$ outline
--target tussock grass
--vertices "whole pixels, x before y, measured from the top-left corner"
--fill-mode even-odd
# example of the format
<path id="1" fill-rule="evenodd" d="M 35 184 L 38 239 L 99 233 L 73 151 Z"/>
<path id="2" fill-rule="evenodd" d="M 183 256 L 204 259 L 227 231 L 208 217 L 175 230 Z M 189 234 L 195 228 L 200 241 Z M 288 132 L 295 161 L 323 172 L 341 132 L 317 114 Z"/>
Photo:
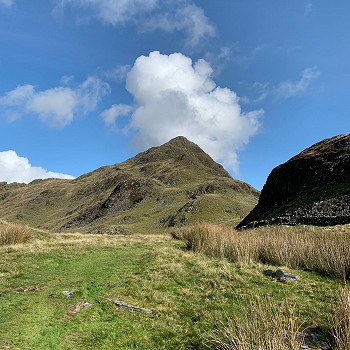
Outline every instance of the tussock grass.
<path id="1" fill-rule="evenodd" d="M 333 321 L 333 336 L 335 345 L 337 350 L 350 350 L 350 289 L 344 289 L 339 297 L 339 305 L 337 309 L 334 314 Z"/>
<path id="2" fill-rule="evenodd" d="M 291 268 L 311 270 L 326 275 L 348 279 L 350 275 L 350 236 L 347 232 L 342 230 L 331 232 L 323 230 L 318 230 L 312 227 L 304 227 L 292 228 L 283 226 L 267 227 L 243 231 L 237 231 L 232 228 L 207 224 L 199 224 L 195 226 L 175 230 L 172 236 L 187 241 L 187 247 L 195 252 L 204 254 L 211 257 L 225 258 L 232 262 L 243 265 L 255 262 L 287 266 Z"/>
<path id="3" fill-rule="evenodd" d="M 212 343 L 216 350 L 294 350 L 301 349 L 302 340 L 298 331 L 296 319 L 294 315 L 294 307 L 286 304 L 279 305 L 276 301 L 269 297 L 256 297 L 251 300 L 246 312 L 243 316 L 234 318 L 227 321 L 224 336 L 218 337 L 224 340 L 214 340 Z"/>
<path id="4" fill-rule="evenodd" d="M 27 242 L 31 237 L 30 231 L 28 227 L 26 226 L 15 224 L 4 224 L 0 226 L 0 246 L 18 244 Z"/>
<path id="5" fill-rule="evenodd" d="M 226 321 L 225 333 L 217 335 L 211 343 L 215 350 L 297 350 L 302 349 L 304 332 L 299 332 L 298 323 L 294 314 L 294 306 L 288 305 L 287 303 L 279 304 L 270 297 L 259 297 L 257 296 L 252 298 L 245 314 L 233 318 Z M 338 304 L 334 310 L 331 320 L 333 327 L 332 331 L 333 345 L 335 350 L 350 350 L 350 289 L 344 287 L 340 293 L 338 300 Z"/>

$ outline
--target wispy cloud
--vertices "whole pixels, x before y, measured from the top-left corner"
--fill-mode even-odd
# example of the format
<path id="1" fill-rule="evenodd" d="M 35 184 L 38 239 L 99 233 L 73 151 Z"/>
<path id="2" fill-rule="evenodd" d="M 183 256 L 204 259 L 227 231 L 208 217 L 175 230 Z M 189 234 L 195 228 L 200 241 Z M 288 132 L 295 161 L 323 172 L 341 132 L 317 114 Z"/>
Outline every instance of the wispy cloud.
<path id="1" fill-rule="evenodd" d="M 33 85 L 23 85 L 17 86 L 14 90 L 10 91 L 5 95 L 0 97 L 0 104 L 5 110 L 5 114 L 9 116 L 6 120 L 11 121 L 17 120 L 22 113 L 32 113 L 38 116 L 44 122 L 53 127 L 62 128 L 71 123 L 77 113 L 85 114 L 94 110 L 101 98 L 110 92 L 110 88 L 108 84 L 96 77 L 88 77 L 86 80 L 75 88 L 61 86 L 41 91 L 37 91 Z"/>
<path id="2" fill-rule="evenodd" d="M 0 105 L 7 106 L 11 106 L 9 107 L 25 104 L 31 99 L 34 94 L 34 86 L 32 85 L 21 85 L 19 86 L 18 86 L 13 90 L 9 92 L 4 96 L 0 96 Z"/>
<path id="3" fill-rule="evenodd" d="M 181 6 L 176 6 L 173 11 L 165 11 L 151 18 L 142 25 L 145 30 L 150 30 L 159 29 L 163 31 L 170 32 L 182 31 L 185 32 L 187 37 L 186 44 L 189 49 L 193 48 L 197 46 L 208 38 L 214 36 L 216 31 L 215 27 L 211 24 L 209 20 L 205 15 L 203 9 L 193 4 L 188 4 L 183 6 L 180 1 Z"/>
<path id="4" fill-rule="evenodd" d="M 256 97 L 250 98 L 252 97 L 243 96 L 245 97 L 240 97 L 240 102 L 244 104 L 259 103 L 265 101 L 272 93 L 273 89 L 269 89 L 270 85 L 269 83 L 265 83 L 255 82 L 252 87 L 252 90 L 254 90 L 256 94 Z"/>
<path id="5" fill-rule="evenodd" d="M 32 112 L 38 115 L 40 119 L 48 124 L 52 127 L 63 127 L 69 124 L 74 119 L 74 111 L 76 108 L 78 103 L 75 91 L 69 88 L 58 87 L 33 94 L 30 100 L 25 106 L 28 112 Z"/>
<path id="6" fill-rule="evenodd" d="M 83 10 L 85 16 L 92 17 L 96 17 L 103 22 L 114 26 L 121 25 L 136 19 L 140 15 L 153 10 L 158 6 L 158 0 L 56 0 L 56 4 L 55 11 L 63 11 L 68 7 L 74 7 Z"/>
<path id="7" fill-rule="evenodd" d="M 312 2 L 308 2 L 308 4 L 307 2 L 304 8 L 304 15 L 307 16 L 312 12 L 313 8 L 313 4 Z"/>
<path id="8" fill-rule="evenodd" d="M 250 138 L 259 130 L 259 119 L 264 112 L 260 110 L 255 110 L 248 113 L 243 113 L 239 104 L 239 99 L 233 91 L 227 88 L 222 88 L 216 85 L 212 78 L 212 67 L 204 60 L 199 60 L 195 63 L 188 57 L 180 53 L 165 55 L 152 51 L 148 56 L 140 56 L 137 60 L 127 76 L 127 90 L 134 96 L 135 104 L 129 125 L 136 133 L 133 145 L 141 149 L 161 144 L 178 135 L 182 135 L 192 140 L 198 144 L 216 160 L 221 162 L 228 168 L 238 172 L 238 159 L 237 152 L 248 143 Z M 106 122 L 114 123 L 119 115 L 131 112 L 131 107 L 117 105 L 104 112 L 103 116 Z"/>
<path id="9" fill-rule="evenodd" d="M 296 81 L 288 80 L 275 85 L 269 83 L 265 83 L 255 82 L 251 88 L 257 93 L 257 97 L 254 98 L 242 97 L 240 99 L 242 103 L 259 103 L 264 101 L 268 98 L 279 99 L 287 99 L 295 96 L 304 94 L 308 89 L 310 85 L 314 80 L 318 78 L 321 73 L 316 67 L 309 67 L 304 70 L 301 74 L 300 79 Z"/>
<path id="10" fill-rule="evenodd" d="M 126 79 L 127 74 L 131 68 L 131 66 L 129 65 L 117 65 L 116 67 L 108 71 L 103 72 L 103 75 L 108 79 L 110 79 L 116 81 L 122 81 Z"/>
<path id="11" fill-rule="evenodd" d="M 320 76 L 320 71 L 315 67 L 311 67 L 313 68 L 308 68 L 303 71 L 299 80 L 295 82 L 291 81 L 286 81 L 279 84 L 273 93 L 279 98 L 288 98 L 304 93 L 308 88 L 312 81 Z"/>
<path id="12" fill-rule="evenodd" d="M 8 8 L 9 8 L 15 4 L 15 1 L 13 0 L 0 0 L 0 6 L 4 6 Z"/>
<path id="13" fill-rule="evenodd" d="M 267 46 L 261 44 L 252 48 L 246 49 L 248 48 L 242 49 L 240 42 L 234 42 L 221 47 L 216 51 L 208 51 L 205 56 L 205 58 L 211 65 L 214 69 L 216 75 L 220 74 L 224 68 L 226 68 L 228 64 L 232 64 L 236 66 L 247 67 L 251 65 L 254 60 L 258 59 L 260 54 L 266 50 Z"/>
<path id="14" fill-rule="evenodd" d="M 117 120 L 119 117 L 123 117 L 128 115 L 132 112 L 133 108 L 132 106 L 124 104 L 116 104 L 118 105 L 113 105 L 108 109 L 102 112 L 101 116 L 105 124 L 109 127 L 116 128 L 116 124 Z"/>
<path id="15" fill-rule="evenodd" d="M 74 76 L 70 75 L 65 75 L 61 77 L 60 82 L 63 85 L 67 85 L 71 84 L 74 80 Z"/>
<path id="16" fill-rule="evenodd" d="M 215 35 L 215 28 L 203 11 L 203 9 L 194 4 L 191 0 L 169 0 L 165 1 L 155 0 L 56 0 L 55 13 L 63 13 L 68 8 L 76 9 L 79 13 L 76 18 L 96 18 L 107 25 L 118 26 L 129 24 L 135 25 L 141 32 L 159 30 L 167 32 L 183 32 L 186 38 L 185 41 L 186 46 L 191 49 L 197 46 L 206 39 Z"/>
<path id="17" fill-rule="evenodd" d="M 84 113 L 88 113 L 96 109 L 97 105 L 102 98 L 103 97 L 111 92 L 111 89 L 108 83 L 105 82 L 98 78 L 99 77 L 90 76 L 82 83 L 78 87 L 75 91 L 76 92 L 78 104 L 82 107 Z"/>
<path id="18" fill-rule="evenodd" d="M 4 181 L 10 183 L 14 182 L 23 183 L 28 183 L 36 179 L 56 178 L 69 179 L 73 179 L 74 177 L 70 175 L 64 174 L 48 171 L 41 167 L 32 166 L 27 158 L 18 156 L 16 152 L 12 150 L 0 152 L 0 181 Z"/>
<path id="19" fill-rule="evenodd" d="M 220 74 L 227 65 L 233 58 L 233 50 L 232 46 L 227 45 L 220 48 L 218 51 L 214 52 L 210 52 L 210 51 L 205 54 L 205 60 L 210 63 L 216 75 Z"/>

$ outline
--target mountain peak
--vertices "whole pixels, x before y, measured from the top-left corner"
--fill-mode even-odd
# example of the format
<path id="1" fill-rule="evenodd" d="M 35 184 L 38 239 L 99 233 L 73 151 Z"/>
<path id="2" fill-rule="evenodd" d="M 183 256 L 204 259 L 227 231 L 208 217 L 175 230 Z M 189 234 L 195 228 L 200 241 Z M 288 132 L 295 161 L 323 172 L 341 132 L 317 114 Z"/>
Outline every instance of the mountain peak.
<path id="1" fill-rule="evenodd" d="M 190 141 L 185 136 L 179 136 L 172 139 L 166 143 L 160 146 L 151 148 L 146 151 L 139 154 L 128 161 L 137 164 L 146 164 L 150 166 L 153 163 L 157 163 L 168 168 L 173 172 L 174 170 L 183 171 L 195 174 L 202 173 L 231 178 L 229 174 L 221 165 L 217 163 L 204 151 L 196 144 Z"/>
<path id="2" fill-rule="evenodd" d="M 165 143 L 163 146 L 166 145 L 179 146 L 186 147 L 191 147 L 195 146 L 198 147 L 198 145 L 197 145 L 183 136 L 178 136 L 174 138 Z"/>
<path id="3" fill-rule="evenodd" d="M 192 143 L 192 142 L 188 140 L 185 136 L 180 135 L 178 136 L 177 136 L 168 141 L 167 143 L 176 143 L 180 142 L 180 143 L 182 142 L 187 143 L 185 142 L 191 143 Z"/>

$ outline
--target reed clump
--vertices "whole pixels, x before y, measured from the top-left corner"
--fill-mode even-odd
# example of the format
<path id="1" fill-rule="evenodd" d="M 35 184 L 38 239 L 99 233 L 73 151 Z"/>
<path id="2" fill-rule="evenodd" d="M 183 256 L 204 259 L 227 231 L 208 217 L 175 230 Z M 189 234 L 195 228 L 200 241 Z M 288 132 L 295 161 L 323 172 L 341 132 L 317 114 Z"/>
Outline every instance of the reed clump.
<path id="1" fill-rule="evenodd" d="M 17 224 L 4 224 L 0 226 L 0 246 L 11 245 L 27 242 L 31 237 L 30 229 L 26 226 Z"/>
<path id="2" fill-rule="evenodd" d="M 200 224 L 190 227 L 178 229 L 172 233 L 174 237 L 185 240 L 188 248 L 196 252 L 212 257 L 224 258 L 232 262 L 242 265 L 257 262 L 287 266 L 291 268 L 315 271 L 325 275 L 349 279 L 350 275 L 350 236 L 347 232 L 334 230 L 334 232 L 316 229 L 312 227 L 301 227 L 295 228 L 283 226 L 265 227 L 256 229 L 241 231 L 228 227 L 205 224 Z"/>
<path id="3" fill-rule="evenodd" d="M 303 340 L 302 333 L 298 332 L 297 322 L 294 313 L 294 307 L 286 304 L 279 305 L 272 299 L 268 297 L 263 298 L 255 297 L 251 301 L 244 315 L 228 320 L 223 336 L 222 334 L 212 341 L 215 350 L 291 350 L 302 349 Z"/>
<path id="4" fill-rule="evenodd" d="M 338 307 L 335 311 L 333 317 L 333 337 L 335 345 L 335 349 L 340 350 L 350 350 L 350 291 L 348 288 L 344 288 L 340 294 L 339 298 Z"/>

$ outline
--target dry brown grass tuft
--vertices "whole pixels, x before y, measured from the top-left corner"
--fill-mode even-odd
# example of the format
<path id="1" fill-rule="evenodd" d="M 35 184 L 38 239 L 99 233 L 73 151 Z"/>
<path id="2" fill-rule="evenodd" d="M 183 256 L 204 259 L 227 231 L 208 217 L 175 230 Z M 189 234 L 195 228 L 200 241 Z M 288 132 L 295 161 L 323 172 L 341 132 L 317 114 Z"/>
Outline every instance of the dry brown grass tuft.
<path id="1" fill-rule="evenodd" d="M 216 350 L 292 350 L 301 349 L 302 339 L 298 338 L 298 331 L 294 315 L 293 308 L 286 305 L 276 305 L 275 301 L 267 297 L 260 300 L 257 296 L 251 303 L 243 317 L 229 320 L 223 338 L 223 340 L 215 340 L 212 342 Z"/>
<path id="2" fill-rule="evenodd" d="M 337 350 L 350 350 L 350 289 L 344 289 L 339 297 L 339 306 L 334 315 L 333 320 L 333 336 L 335 345 Z"/>
<path id="3" fill-rule="evenodd" d="M 27 242 L 31 237 L 30 231 L 28 227 L 26 226 L 15 224 L 5 224 L 0 227 L 0 246 L 18 244 Z"/>
<path id="4" fill-rule="evenodd" d="M 342 230 L 331 232 L 310 227 L 301 227 L 295 228 L 280 226 L 259 228 L 254 230 L 238 231 L 228 227 L 201 224 L 195 226 L 179 229 L 173 233 L 174 237 L 185 240 L 189 249 L 207 256 L 225 258 L 231 261 L 242 265 L 257 262 L 288 266 L 292 268 L 301 268 L 318 272 L 322 274 L 348 279 L 350 275 L 350 235 Z"/>

